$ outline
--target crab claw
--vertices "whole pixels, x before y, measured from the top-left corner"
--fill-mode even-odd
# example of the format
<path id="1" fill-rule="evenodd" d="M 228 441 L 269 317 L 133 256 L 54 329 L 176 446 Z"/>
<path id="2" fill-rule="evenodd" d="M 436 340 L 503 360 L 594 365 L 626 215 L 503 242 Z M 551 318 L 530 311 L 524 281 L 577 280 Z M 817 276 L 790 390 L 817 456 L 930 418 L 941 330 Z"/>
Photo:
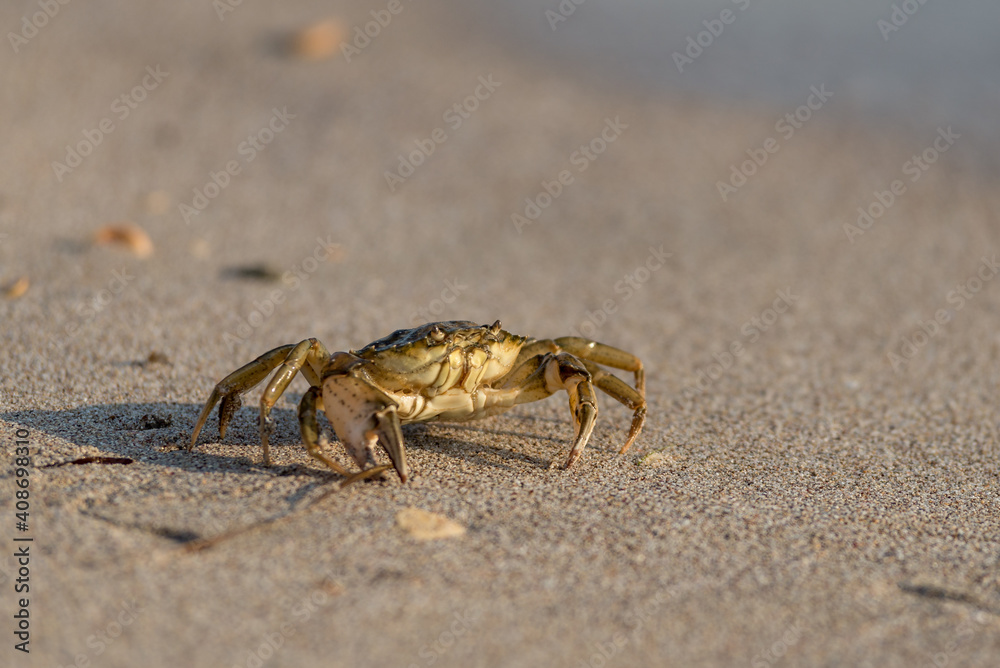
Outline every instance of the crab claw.
<path id="1" fill-rule="evenodd" d="M 401 424 L 397 414 L 397 406 L 393 404 L 375 413 L 374 417 L 377 425 L 375 432 L 377 438 L 388 454 L 401 481 L 405 483 L 408 477 L 405 451 L 401 429 Z"/>
<path id="2" fill-rule="evenodd" d="M 350 368 L 343 372 L 330 375 L 324 380 L 323 393 L 324 410 L 337 435 L 351 456 L 363 470 L 377 466 L 374 456 L 374 446 L 379 443 L 386 450 L 401 481 L 406 482 L 408 474 L 400 420 L 398 416 L 396 403 L 365 379 L 354 374 Z"/>

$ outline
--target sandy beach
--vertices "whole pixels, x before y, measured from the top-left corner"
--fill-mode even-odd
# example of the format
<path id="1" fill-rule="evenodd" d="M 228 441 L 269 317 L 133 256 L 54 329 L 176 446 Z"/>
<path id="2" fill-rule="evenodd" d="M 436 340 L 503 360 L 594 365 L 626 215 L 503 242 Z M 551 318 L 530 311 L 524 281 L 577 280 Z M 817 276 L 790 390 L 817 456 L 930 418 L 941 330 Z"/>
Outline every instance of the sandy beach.
<path id="1" fill-rule="evenodd" d="M 0 402 L 3 665 L 40 667 L 281 666 L 1000 666 L 998 334 L 1000 194 L 985 138 L 959 124 L 860 117 L 839 90 L 805 85 L 795 102 L 726 102 L 574 74 L 571 67 L 484 39 L 468 13 L 448 4 L 340 2 L 130 4 L 110 1 L 58 6 L 32 34 L 37 2 L 0 7 L 7 42 L 0 99 L 6 131 L 0 180 Z M 567 457 L 574 430 L 565 393 L 482 421 L 403 427 L 412 479 L 359 483 L 345 489 L 301 446 L 296 407 L 309 384 L 298 378 L 274 409 L 273 466 L 263 467 L 257 422 L 260 388 L 249 393 L 223 440 L 213 416 L 192 453 L 185 449 L 200 408 L 219 379 L 272 347 L 317 336 L 332 351 L 356 349 L 397 329 L 453 318 L 491 324 L 534 338 L 582 335 L 632 352 L 645 363 L 648 419 L 633 449 L 620 455 L 632 413 L 604 393 L 591 443 L 573 469 L 549 468 Z M 399 513 L 414 507 L 459 524 L 450 536 L 426 539 L 406 527 Z M 151 253 L 138 241 L 94 243 L 101 228 L 128 223 L 149 234 Z M 18 611 L 29 610 L 27 653 L 17 650 Z M 329 449 L 343 464 L 351 461 L 335 438 Z M 29 502 L 23 530 L 17 501 Z"/>

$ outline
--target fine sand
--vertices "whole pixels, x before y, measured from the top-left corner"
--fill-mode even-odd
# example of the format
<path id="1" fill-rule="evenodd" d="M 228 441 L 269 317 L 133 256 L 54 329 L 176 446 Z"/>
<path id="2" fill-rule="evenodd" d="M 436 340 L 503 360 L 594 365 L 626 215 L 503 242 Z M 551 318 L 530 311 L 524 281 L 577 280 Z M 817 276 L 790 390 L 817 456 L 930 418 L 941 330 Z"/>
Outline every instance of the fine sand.
<path id="1" fill-rule="evenodd" d="M 835 97 L 789 138 L 774 129 L 785 108 L 678 99 L 574 75 L 480 39 L 453 8 L 408 2 L 359 54 L 312 61 L 288 53 L 287 35 L 332 16 L 351 29 L 385 4 L 237 3 L 221 20 L 210 2 L 65 4 L 34 37 L 3 57 L 4 160 L 0 164 L 0 286 L 26 275 L 31 285 L 19 299 L 0 299 L 0 440 L 5 454 L 0 489 L 3 555 L 30 544 L 30 655 L 14 650 L 16 559 L 1 557 L 3 666 L 197 666 L 996 666 L 1000 655 L 997 389 L 1000 351 L 996 174 L 983 169 L 980 139 L 959 129 L 926 172 L 905 165 L 949 129 L 857 117 Z M 542 338 L 580 333 L 633 352 L 645 362 L 649 414 L 636 446 L 620 455 L 631 413 L 605 394 L 590 446 L 572 470 L 549 469 L 567 455 L 573 429 L 565 394 L 481 422 L 405 426 L 412 479 L 357 484 L 344 490 L 300 445 L 295 405 L 308 385 L 298 379 L 277 406 L 272 468 L 262 467 L 253 391 L 221 443 L 214 416 L 192 454 L 184 446 L 213 383 L 269 348 L 315 335 L 332 350 L 355 349 L 396 329 L 431 320 L 499 320 L 509 331 Z M 16 531 L 14 438 L 26 432 L 31 454 L 29 532 Z M 411 507 L 442 515 L 466 529 L 459 535 L 423 541 L 399 524 L 398 512 Z M 92 244 L 99 227 L 134 222 L 149 234 L 155 250 L 144 259 L 119 244 Z M 716 185 L 771 137 L 777 152 L 724 202 Z M 435 151 L 391 189 L 384 175 L 430 140 Z M 76 167 L 52 167 L 89 136 L 100 140 Z M 880 197 L 891 205 L 865 229 L 844 230 Z M 0 26 L 14 30 L 35 3 L 0 8 Z M 479 91 L 471 112 L 447 111 Z M 525 212 L 528 197 L 546 208 Z"/>

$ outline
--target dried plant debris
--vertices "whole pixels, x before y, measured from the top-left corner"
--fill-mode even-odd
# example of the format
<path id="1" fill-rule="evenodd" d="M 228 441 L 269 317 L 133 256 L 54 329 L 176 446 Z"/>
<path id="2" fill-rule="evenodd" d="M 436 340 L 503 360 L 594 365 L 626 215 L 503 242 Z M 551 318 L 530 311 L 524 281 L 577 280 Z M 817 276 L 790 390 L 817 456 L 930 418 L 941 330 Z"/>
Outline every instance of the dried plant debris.
<path id="1" fill-rule="evenodd" d="M 14 300 L 20 298 L 26 293 L 30 286 L 30 282 L 27 276 L 22 276 L 12 283 L 6 286 L 3 290 L 4 297 L 9 300 Z"/>
<path id="2" fill-rule="evenodd" d="M 906 593 L 927 599 L 965 604 L 977 610 L 995 616 L 1000 615 L 1000 607 L 993 605 L 987 601 L 979 598 L 972 594 L 961 590 L 944 587 L 933 584 L 923 584 L 907 582 L 902 582 L 897 584 L 900 590 Z"/>
<path id="3" fill-rule="evenodd" d="M 152 351 L 145 360 L 132 363 L 138 366 L 144 367 L 156 364 L 170 365 L 173 363 L 166 354 L 158 351 Z"/>
<path id="4" fill-rule="evenodd" d="M 153 252 L 153 244 L 147 233 L 137 225 L 129 223 L 106 225 L 98 229 L 94 238 L 94 243 L 98 245 L 115 244 L 122 245 L 138 257 L 143 258 L 149 257 Z"/>
<path id="5" fill-rule="evenodd" d="M 179 543 L 186 544 L 201 540 L 201 536 L 193 531 L 181 529 L 176 529 L 168 527 L 153 527 L 151 532 L 159 536 L 173 540 Z"/>
<path id="6" fill-rule="evenodd" d="M 255 280 L 273 282 L 278 281 L 281 277 L 282 273 L 278 270 L 266 264 L 261 263 L 259 264 L 253 264 L 233 266 L 222 269 L 221 276 L 225 278 Z"/>
<path id="7" fill-rule="evenodd" d="M 398 525 L 417 540 L 429 540 L 462 536 L 466 531 L 465 527 L 441 515 L 412 507 L 408 507 L 399 511 L 396 518 Z"/>
<path id="8" fill-rule="evenodd" d="M 160 429 L 172 426 L 173 423 L 171 415 L 162 416 L 149 414 L 144 414 L 139 421 L 138 430 L 147 430 Z"/>
<path id="9" fill-rule="evenodd" d="M 68 461 L 54 463 L 41 466 L 40 468 L 49 468 L 70 465 L 103 464 L 112 464 L 127 465 L 133 463 L 134 459 L 123 457 L 90 456 Z"/>

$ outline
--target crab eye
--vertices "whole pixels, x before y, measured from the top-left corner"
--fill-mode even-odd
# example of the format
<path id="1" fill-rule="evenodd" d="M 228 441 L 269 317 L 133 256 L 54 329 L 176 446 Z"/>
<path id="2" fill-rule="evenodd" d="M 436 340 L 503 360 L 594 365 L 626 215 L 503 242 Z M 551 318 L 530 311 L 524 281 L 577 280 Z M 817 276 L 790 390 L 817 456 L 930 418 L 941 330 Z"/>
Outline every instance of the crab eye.
<path id="1" fill-rule="evenodd" d="M 445 333 L 438 327 L 436 327 L 430 331 L 430 337 L 433 341 L 438 342 L 443 341 L 445 337 Z"/>
<path id="2" fill-rule="evenodd" d="M 501 321 L 497 319 L 491 327 L 491 331 L 494 335 L 498 334 L 501 330 Z"/>

